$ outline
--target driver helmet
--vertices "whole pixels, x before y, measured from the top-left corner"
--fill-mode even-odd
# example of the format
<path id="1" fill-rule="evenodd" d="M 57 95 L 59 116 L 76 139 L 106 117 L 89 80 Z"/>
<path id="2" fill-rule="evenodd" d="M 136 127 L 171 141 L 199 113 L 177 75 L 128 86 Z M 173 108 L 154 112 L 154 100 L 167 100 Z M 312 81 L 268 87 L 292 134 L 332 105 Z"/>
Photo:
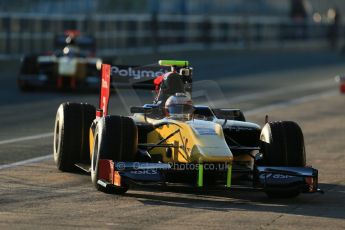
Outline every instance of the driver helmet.
<path id="1" fill-rule="evenodd" d="M 170 96 L 167 100 L 165 104 L 165 110 L 166 116 L 172 119 L 185 120 L 190 120 L 194 110 L 193 105 L 191 98 L 184 93 L 177 93 L 174 95 Z"/>

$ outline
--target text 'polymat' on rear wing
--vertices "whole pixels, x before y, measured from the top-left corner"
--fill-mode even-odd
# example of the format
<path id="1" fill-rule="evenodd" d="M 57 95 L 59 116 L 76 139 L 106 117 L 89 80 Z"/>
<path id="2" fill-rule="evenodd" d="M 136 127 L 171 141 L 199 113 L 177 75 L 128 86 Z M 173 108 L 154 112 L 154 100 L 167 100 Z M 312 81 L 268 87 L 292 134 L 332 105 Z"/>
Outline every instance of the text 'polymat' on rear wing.
<path id="1" fill-rule="evenodd" d="M 107 115 L 109 100 L 110 92 L 111 88 L 115 89 L 125 87 L 131 87 L 147 89 L 154 89 L 154 82 L 153 82 L 156 77 L 161 76 L 171 70 L 171 67 L 167 66 L 153 65 L 142 66 L 124 65 L 116 65 L 102 64 L 101 75 L 101 91 L 99 105 L 100 110 L 102 110 L 102 114 L 99 114 L 100 116 Z"/>
<path id="2" fill-rule="evenodd" d="M 140 66 L 130 65 L 114 65 L 110 67 L 111 82 L 116 85 L 118 83 L 127 83 L 131 84 L 142 83 L 149 81 L 151 81 L 152 82 L 155 78 L 163 75 L 171 70 L 171 68 L 167 66 L 160 66 L 155 64 L 155 65 Z"/>

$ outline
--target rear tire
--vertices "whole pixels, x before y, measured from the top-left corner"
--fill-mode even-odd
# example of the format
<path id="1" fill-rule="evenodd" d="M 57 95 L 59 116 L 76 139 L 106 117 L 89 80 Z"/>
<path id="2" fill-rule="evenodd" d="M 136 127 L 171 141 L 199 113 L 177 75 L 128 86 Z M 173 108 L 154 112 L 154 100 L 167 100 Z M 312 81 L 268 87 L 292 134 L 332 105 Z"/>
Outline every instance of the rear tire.
<path id="1" fill-rule="evenodd" d="M 18 77 L 17 84 L 19 88 L 22 92 L 27 92 L 35 90 L 35 87 L 34 87 L 26 82 L 25 80 L 20 79 L 21 77 L 19 76 L 32 75 L 38 76 L 39 74 L 39 67 L 38 60 L 37 62 L 38 56 L 36 55 L 27 55 L 22 58 L 21 64 Z"/>
<path id="2" fill-rule="evenodd" d="M 34 91 L 35 88 L 24 81 L 22 80 L 18 80 L 17 84 L 20 90 L 20 91 L 25 92 L 29 92 Z"/>
<path id="3" fill-rule="evenodd" d="M 81 162 L 85 163 L 86 164 L 91 164 L 90 151 L 90 128 L 92 123 L 96 117 L 96 108 L 92 105 L 83 102 L 82 107 L 83 114 L 82 119 L 82 136 L 81 151 L 80 158 Z"/>
<path id="4" fill-rule="evenodd" d="M 105 190 L 102 186 L 98 185 L 99 159 L 107 159 L 112 160 L 115 162 L 131 162 L 135 160 L 136 155 L 137 151 L 138 135 L 137 127 L 132 119 L 128 117 L 114 116 L 107 116 L 101 118 L 98 122 L 96 128 L 94 137 L 94 146 L 91 163 L 91 178 L 92 182 L 97 189 L 105 192 L 112 193 L 121 194 L 125 193 L 128 189 L 128 185 L 124 184 L 119 187 L 113 187 Z"/>
<path id="5" fill-rule="evenodd" d="M 261 132 L 260 138 L 261 142 L 261 149 L 263 156 L 263 164 L 266 166 L 276 166 L 299 167 L 304 167 L 306 164 L 305 150 L 303 134 L 301 128 L 295 122 L 289 121 L 280 121 L 276 122 L 270 122 L 266 124 L 263 128 Z M 274 198 L 288 198 L 295 197 L 299 195 L 300 191 L 295 189 L 279 191 L 266 191 L 267 195 Z"/>
<path id="6" fill-rule="evenodd" d="M 89 140 L 88 130 L 91 124 L 92 120 L 92 112 L 94 108 L 93 106 L 87 104 L 71 103 L 65 103 L 60 105 L 58 109 L 55 122 L 54 139 L 54 160 L 56 164 L 58 169 L 62 171 L 70 172 L 74 170 L 74 164 L 82 161 L 87 156 L 90 160 L 89 153 L 89 148 L 84 147 L 89 144 L 88 138 Z"/>

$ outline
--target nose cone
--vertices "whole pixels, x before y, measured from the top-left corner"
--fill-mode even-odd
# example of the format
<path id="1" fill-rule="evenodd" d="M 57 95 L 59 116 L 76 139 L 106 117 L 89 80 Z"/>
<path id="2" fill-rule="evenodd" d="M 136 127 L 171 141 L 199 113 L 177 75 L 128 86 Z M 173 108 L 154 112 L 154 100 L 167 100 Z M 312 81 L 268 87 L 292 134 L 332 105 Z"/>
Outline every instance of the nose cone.
<path id="1" fill-rule="evenodd" d="M 208 147 L 195 145 L 192 151 L 192 157 L 193 161 L 198 162 L 218 162 L 216 163 L 223 162 L 232 162 L 233 158 L 233 156 L 230 150 L 226 144 L 226 146 L 218 147 Z"/>
<path id="2" fill-rule="evenodd" d="M 232 162 L 233 156 L 224 138 L 224 134 L 220 125 L 213 122 L 197 120 L 193 120 L 195 121 L 189 123 L 193 130 L 195 137 L 196 141 L 193 147 L 191 155 L 193 161 L 198 162 Z"/>

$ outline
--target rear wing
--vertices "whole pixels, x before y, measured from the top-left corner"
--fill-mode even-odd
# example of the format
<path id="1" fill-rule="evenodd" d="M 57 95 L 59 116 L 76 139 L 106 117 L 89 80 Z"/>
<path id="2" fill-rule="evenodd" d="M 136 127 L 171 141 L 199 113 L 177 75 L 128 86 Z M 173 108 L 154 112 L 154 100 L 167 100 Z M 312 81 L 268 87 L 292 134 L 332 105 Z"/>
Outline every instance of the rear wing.
<path id="1" fill-rule="evenodd" d="M 121 65 L 116 65 L 112 66 L 108 64 L 102 64 L 101 70 L 100 93 L 99 110 L 98 108 L 97 117 L 107 116 L 108 112 L 108 106 L 110 94 L 111 87 L 117 87 L 120 85 L 134 86 L 138 87 L 140 85 L 145 86 L 145 84 L 152 84 L 152 89 L 154 85 L 153 80 L 160 76 L 164 75 L 166 73 L 171 71 L 169 67 L 181 67 L 184 72 L 180 75 L 185 76 L 191 74 L 191 68 L 188 67 L 189 63 L 188 61 L 168 60 L 161 60 L 158 65 L 137 66 Z"/>
<path id="2" fill-rule="evenodd" d="M 145 66 L 141 67 L 137 66 L 117 65 L 112 66 L 108 64 L 102 64 L 101 71 L 100 92 L 99 109 L 97 115 L 99 117 L 108 115 L 108 106 L 111 88 L 124 87 L 129 87 L 138 85 L 142 84 L 145 88 L 147 84 L 151 84 L 153 90 L 153 81 L 156 77 L 161 76 L 167 72 L 169 72 L 169 68 L 160 66 Z"/>
<path id="3" fill-rule="evenodd" d="M 79 33 L 72 31 L 74 32 L 67 32 L 63 35 L 56 35 L 54 41 L 55 50 L 56 49 L 61 49 L 70 44 L 70 41 L 66 38 L 70 37 L 74 39 L 74 45 L 78 46 L 81 50 L 94 52 L 96 48 L 96 40 L 93 36 L 83 35 L 79 35 Z"/>
<path id="4" fill-rule="evenodd" d="M 150 80 L 153 80 L 148 84 L 152 84 L 152 88 L 154 86 L 153 79 L 164 74 L 169 71 L 169 68 L 160 66 L 144 66 L 142 67 L 136 66 L 120 65 L 112 66 L 108 64 L 102 64 L 101 70 L 100 93 L 99 109 L 96 116 L 100 117 L 108 115 L 108 107 L 111 88 L 117 88 L 118 84 L 122 85 L 126 85 L 128 87 L 132 86 L 135 84 L 145 83 Z"/>

